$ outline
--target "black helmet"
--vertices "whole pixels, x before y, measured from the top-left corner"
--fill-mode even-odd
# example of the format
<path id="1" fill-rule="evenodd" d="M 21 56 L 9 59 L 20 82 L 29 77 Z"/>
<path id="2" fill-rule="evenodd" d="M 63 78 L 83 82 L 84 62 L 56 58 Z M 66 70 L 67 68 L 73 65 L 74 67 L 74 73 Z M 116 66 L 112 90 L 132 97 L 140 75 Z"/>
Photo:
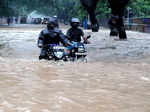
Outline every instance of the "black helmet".
<path id="1" fill-rule="evenodd" d="M 58 18 L 55 14 L 53 17 L 53 18 L 57 19 Z"/>
<path id="2" fill-rule="evenodd" d="M 55 19 L 52 17 L 50 17 L 48 21 L 48 22 L 47 26 L 48 30 L 51 30 L 55 28 Z"/>
<path id="3" fill-rule="evenodd" d="M 71 25 L 73 28 L 77 28 L 80 24 L 80 22 L 78 18 L 72 18 L 71 21 Z"/>

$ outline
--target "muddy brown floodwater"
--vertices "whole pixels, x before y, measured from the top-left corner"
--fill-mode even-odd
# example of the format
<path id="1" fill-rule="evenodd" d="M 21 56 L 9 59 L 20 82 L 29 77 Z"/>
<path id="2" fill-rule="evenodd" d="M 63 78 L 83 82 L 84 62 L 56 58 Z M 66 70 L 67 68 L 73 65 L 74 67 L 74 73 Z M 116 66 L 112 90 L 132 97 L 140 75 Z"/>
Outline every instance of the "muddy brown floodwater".
<path id="1" fill-rule="evenodd" d="M 141 33 L 128 31 L 128 41 L 116 41 L 108 36 L 109 31 L 105 29 L 101 29 L 98 33 L 93 33 L 89 31 L 85 31 L 86 35 L 91 34 L 92 36 L 90 45 L 87 45 L 88 49 L 88 63 L 76 62 L 65 62 L 39 61 L 38 56 L 40 52 L 36 45 L 38 35 L 42 28 L 41 26 L 33 26 L 32 27 L 28 26 L 19 26 L 11 28 L 6 27 L 0 28 L 0 112 L 150 112 L 150 34 Z M 67 27 L 61 27 L 65 33 Z"/>

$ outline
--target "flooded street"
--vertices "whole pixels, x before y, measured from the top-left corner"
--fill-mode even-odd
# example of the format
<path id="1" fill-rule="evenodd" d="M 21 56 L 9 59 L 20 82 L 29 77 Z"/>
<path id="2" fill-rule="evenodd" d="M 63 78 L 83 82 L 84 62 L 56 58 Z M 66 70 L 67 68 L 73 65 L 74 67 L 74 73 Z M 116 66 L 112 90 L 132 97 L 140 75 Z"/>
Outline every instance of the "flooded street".
<path id="1" fill-rule="evenodd" d="M 86 35 L 91 34 L 92 38 L 90 39 L 91 43 L 90 45 L 87 45 L 88 49 L 88 63 L 76 62 L 65 62 L 39 61 L 38 58 L 40 51 L 36 44 L 37 40 L 39 34 L 42 29 L 42 26 L 22 26 L 24 27 L 10 28 L 5 27 L 0 29 L 0 112 L 150 112 L 150 34 L 141 33 L 129 31 L 127 33 L 128 37 L 128 41 L 117 41 L 112 38 L 108 36 L 110 30 L 102 29 L 97 33 L 93 33 L 90 31 L 85 31 Z M 66 32 L 66 27 L 60 27 L 63 28 L 63 32 Z"/>

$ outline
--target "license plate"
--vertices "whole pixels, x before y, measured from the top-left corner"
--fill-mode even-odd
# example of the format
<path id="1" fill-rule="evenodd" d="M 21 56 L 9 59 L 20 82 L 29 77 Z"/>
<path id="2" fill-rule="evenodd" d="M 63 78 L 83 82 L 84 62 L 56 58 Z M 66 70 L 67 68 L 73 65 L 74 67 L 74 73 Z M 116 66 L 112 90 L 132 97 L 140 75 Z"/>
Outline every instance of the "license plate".
<path id="1" fill-rule="evenodd" d="M 87 55 L 87 53 L 74 53 L 77 55 Z"/>

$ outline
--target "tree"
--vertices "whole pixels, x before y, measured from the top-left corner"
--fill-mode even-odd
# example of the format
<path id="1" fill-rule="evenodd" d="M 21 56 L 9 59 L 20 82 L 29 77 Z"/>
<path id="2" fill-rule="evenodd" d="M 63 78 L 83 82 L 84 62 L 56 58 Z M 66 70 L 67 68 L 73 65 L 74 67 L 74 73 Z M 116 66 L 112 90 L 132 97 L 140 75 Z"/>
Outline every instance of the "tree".
<path id="1" fill-rule="evenodd" d="M 87 16 L 87 13 L 83 8 L 80 3 L 80 0 L 0 0 L 0 16 L 8 16 L 26 15 L 31 12 L 35 10 L 36 10 L 42 13 L 50 16 L 53 15 L 57 15 L 61 18 L 64 18 L 69 19 L 74 16 L 81 18 L 82 18 L 85 16 Z M 139 17 L 144 16 L 150 16 L 150 0 L 131 0 L 129 4 L 129 6 L 134 14 Z M 103 18 L 103 17 L 107 16 L 110 12 L 109 5 L 107 2 L 107 0 L 100 0 L 100 2 L 98 3 L 96 12 L 98 16 Z"/>

